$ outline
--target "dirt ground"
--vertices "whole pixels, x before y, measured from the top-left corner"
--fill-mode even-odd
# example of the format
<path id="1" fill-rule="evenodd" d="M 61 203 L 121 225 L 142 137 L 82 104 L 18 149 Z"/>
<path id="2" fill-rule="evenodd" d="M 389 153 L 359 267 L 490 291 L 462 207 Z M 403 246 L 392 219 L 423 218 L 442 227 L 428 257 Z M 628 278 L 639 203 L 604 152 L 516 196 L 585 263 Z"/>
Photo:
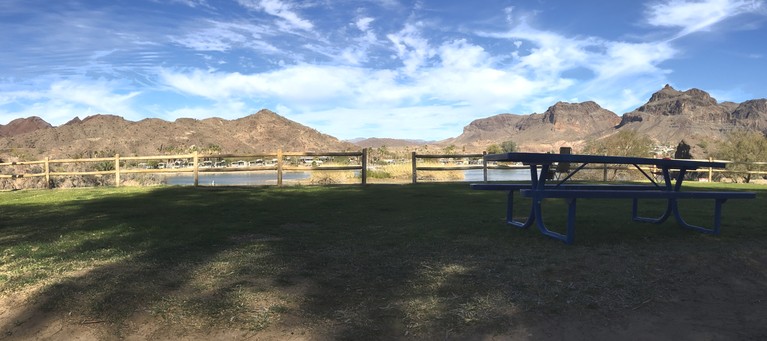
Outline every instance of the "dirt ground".
<path id="1" fill-rule="evenodd" d="M 557 314 L 521 313 L 499 332 L 462 334 L 447 330 L 411 335 L 403 327 L 401 335 L 393 328 L 381 332 L 380 339 L 514 340 L 762 340 L 767 338 L 767 294 L 764 283 L 748 278 L 745 274 L 723 272 L 719 277 L 696 286 L 670 293 L 662 299 L 649 299 L 634 307 L 606 316 L 598 312 L 565 312 Z M 265 329 L 257 332 L 242 331 L 235 328 L 216 328 L 191 332 L 182 326 L 168 326 L 157 322 L 151 315 L 144 312 L 136 312 L 123 323 L 121 335 L 115 335 L 109 322 L 95 319 L 82 320 L 75 311 L 67 314 L 48 313 L 41 309 L 35 309 L 35 302 L 30 301 L 35 289 L 0 299 L 0 324 L 2 331 L 1 340 L 109 340 L 113 339 L 136 340 L 329 340 L 341 338 L 347 326 L 340 320 L 317 321 L 288 314 Z"/>

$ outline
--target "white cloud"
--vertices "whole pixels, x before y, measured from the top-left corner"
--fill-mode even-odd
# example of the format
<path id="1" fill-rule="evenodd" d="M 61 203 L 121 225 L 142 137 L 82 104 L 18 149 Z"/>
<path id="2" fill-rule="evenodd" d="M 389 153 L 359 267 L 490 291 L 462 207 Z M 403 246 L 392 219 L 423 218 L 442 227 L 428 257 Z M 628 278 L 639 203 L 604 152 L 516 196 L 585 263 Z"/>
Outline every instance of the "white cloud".
<path id="1" fill-rule="evenodd" d="M 372 46 L 377 46 L 381 45 L 377 38 L 375 33 L 369 26 L 375 19 L 368 17 L 362 17 L 349 24 L 361 31 L 364 35 L 357 37 L 349 37 L 349 43 L 345 45 L 339 52 L 337 48 L 323 48 L 316 46 L 312 46 L 314 51 L 320 53 L 333 60 L 337 64 L 358 66 L 362 65 L 370 60 L 370 50 Z"/>
<path id="2" fill-rule="evenodd" d="M 420 23 L 413 24 L 407 23 L 403 29 L 395 34 L 388 34 L 387 37 L 394 45 L 397 55 L 404 65 L 406 73 L 410 74 L 414 73 L 417 69 L 427 64 L 428 59 L 435 55 L 434 49 L 430 47 L 428 40 L 422 36 L 419 29 Z"/>
<path id="3" fill-rule="evenodd" d="M 232 103 L 266 103 L 288 117 L 340 138 L 360 136 L 422 137 L 440 139 L 460 134 L 460 129 L 474 119 L 504 112 L 521 113 L 541 112 L 557 101 L 567 98 L 594 100 L 619 114 L 640 102 L 650 89 L 657 89 L 657 84 L 663 82 L 666 72 L 657 65 L 675 56 L 676 51 L 666 43 L 633 43 L 608 41 L 590 37 L 571 38 L 521 25 L 505 33 L 481 35 L 507 40 L 510 47 L 531 46 L 517 58 L 510 60 L 505 56 L 491 54 L 481 46 L 464 39 L 450 41 L 434 46 L 424 35 L 420 25 L 408 24 L 401 31 L 387 35 L 403 65 L 396 69 L 376 69 L 360 66 L 342 66 L 301 64 L 285 66 L 275 71 L 250 74 L 215 72 L 199 70 L 180 72 L 164 68 L 161 79 L 165 84 L 184 93 L 207 98 L 216 102 L 216 107 L 237 108 Z M 566 78 L 562 74 L 577 68 L 591 70 L 591 75 L 586 78 Z M 363 58 L 351 50 L 347 50 L 349 60 Z"/>
<path id="4" fill-rule="evenodd" d="M 526 41 L 532 44 L 528 53 L 519 55 L 517 69 L 522 72 L 535 74 L 539 77 L 555 77 L 569 69 L 584 65 L 588 65 L 594 54 L 598 54 L 600 49 L 603 49 L 603 42 L 594 38 L 569 38 L 555 33 L 538 30 L 530 27 L 523 22 L 508 32 L 491 34 L 481 33 L 483 35 L 509 40 L 511 44 L 518 48 Z"/>
<path id="5" fill-rule="evenodd" d="M 401 101 L 408 96 L 397 91 L 393 73 L 386 70 L 375 71 L 363 68 L 301 64 L 270 72 L 246 75 L 238 73 L 219 73 L 197 70 L 187 73 L 179 73 L 163 69 L 161 76 L 163 82 L 181 92 L 207 98 L 216 101 L 224 101 L 237 98 L 271 99 L 277 102 L 285 102 L 296 108 L 325 107 L 330 106 L 339 101 L 373 103 L 381 101 Z"/>
<path id="6" fill-rule="evenodd" d="M 263 11 L 268 14 L 283 19 L 277 24 L 286 30 L 290 30 L 297 29 L 307 31 L 311 31 L 314 27 L 311 21 L 302 18 L 293 10 L 293 6 L 286 2 L 279 0 L 238 0 L 238 3 L 246 8 Z"/>
<path id="7" fill-rule="evenodd" d="M 322 125 L 321 132 L 344 139 L 359 137 L 385 137 L 409 139 L 415 138 L 438 139 L 446 138 L 445 133 L 446 127 L 461 127 L 467 123 L 466 118 L 475 114 L 475 108 L 432 105 L 417 105 L 392 108 L 377 108 L 373 107 L 355 108 L 335 108 L 331 110 L 319 111 L 314 111 L 291 115 L 293 119 L 307 125 L 315 127 Z M 337 117 L 342 119 L 328 120 L 328 117 Z"/>
<path id="8" fill-rule="evenodd" d="M 515 59 L 489 53 L 482 46 L 460 39 L 434 45 L 424 36 L 422 24 L 406 24 L 402 30 L 387 36 L 403 65 L 395 69 L 374 69 L 357 64 L 365 56 L 353 49 L 343 50 L 348 66 L 298 64 L 267 72 L 250 74 L 215 72 L 199 70 L 180 72 L 164 68 L 161 75 L 162 82 L 183 93 L 204 97 L 223 105 L 230 102 L 264 103 L 290 114 L 291 118 L 342 138 L 379 135 L 442 138 L 459 135 L 461 127 L 474 119 L 504 112 L 524 113 L 541 112 L 557 101 L 567 98 L 581 98 L 585 100 L 619 98 L 607 103 L 606 107 L 615 111 L 637 103 L 637 99 L 664 77 L 666 71 L 659 68 L 658 64 L 674 56 L 675 51 L 666 44 L 612 42 L 589 37 L 570 38 L 520 25 L 505 33 L 481 35 L 506 40 L 513 50 L 523 46 L 531 46 Z M 591 75 L 584 79 L 567 78 L 562 74 L 578 68 L 590 70 Z M 364 136 L 360 131 L 366 129 L 370 133 Z M 375 134 L 376 129 L 387 132 Z"/>
<path id="9" fill-rule="evenodd" d="M 274 33 L 268 28 L 258 25 L 243 23 L 236 23 L 215 21 L 210 21 L 196 24 L 204 27 L 197 29 L 193 29 L 183 37 L 171 37 L 171 40 L 186 47 L 199 51 L 212 51 L 225 52 L 237 48 L 249 48 L 264 53 L 280 53 L 279 49 L 268 42 L 262 37 L 265 35 L 270 35 Z"/>
<path id="10" fill-rule="evenodd" d="M 418 136 L 432 138 L 441 130 L 440 139 L 460 134 L 460 127 L 477 118 L 508 111 L 512 108 L 543 111 L 552 102 L 552 93 L 572 86 L 574 81 L 555 77 L 540 77 L 518 65 L 505 68 L 495 65 L 497 59 L 482 48 L 465 40 L 455 40 L 429 49 L 434 62 L 407 63 L 398 70 L 384 70 L 350 66 L 328 66 L 303 64 L 285 67 L 276 71 L 252 74 L 209 72 L 201 70 L 182 72 L 164 69 L 161 77 L 165 84 L 181 92 L 207 98 L 220 103 L 249 99 L 255 101 L 273 100 L 272 107 L 281 108 L 306 125 L 317 121 L 316 128 L 343 138 L 355 136 L 351 131 L 343 131 L 343 127 L 354 130 L 367 129 L 376 136 L 371 127 L 377 127 L 391 136 L 396 129 L 398 136 Z M 402 38 L 423 49 L 428 45 L 426 39 Z M 453 131 L 445 130 L 446 125 L 453 127 Z M 402 53 L 407 60 L 409 51 Z M 416 37 L 418 32 L 408 32 Z M 394 128 L 403 124 L 408 127 Z"/>
<path id="11" fill-rule="evenodd" d="M 245 115 L 254 113 L 258 111 L 245 102 L 240 100 L 228 100 L 217 102 L 211 105 L 197 106 L 184 106 L 170 111 L 166 111 L 161 114 L 166 120 L 172 121 L 178 118 L 185 118 L 204 119 L 213 117 L 217 117 L 230 120 L 240 118 Z"/>
<path id="12" fill-rule="evenodd" d="M 365 32 L 369 30 L 370 26 L 370 24 L 376 19 L 368 17 L 364 17 L 359 19 L 355 22 L 356 27 L 361 31 Z"/>
<path id="13" fill-rule="evenodd" d="M 210 7 L 206 0 L 171 0 L 171 2 L 176 3 L 182 4 L 190 7 L 195 8 L 199 6 L 204 7 Z"/>
<path id="14" fill-rule="evenodd" d="M 695 32 L 708 30 L 714 25 L 726 19 L 745 13 L 754 12 L 763 7 L 763 2 L 756 0 L 704 0 L 700 1 L 682 0 L 672 0 L 667 2 L 655 3 L 649 5 L 647 9 L 647 21 L 650 25 L 664 27 L 676 27 L 682 29 L 676 37 L 684 36 Z"/>
<path id="15" fill-rule="evenodd" d="M 351 47 L 343 50 L 338 57 L 342 61 L 346 64 L 353 65 L 360 65 L 367 60 L 368 56 L 366 50 L 362 48 Z"/>
<path id="16" fill-rule="evenodd" d="M 667 43 L 663 42 L 655 43 L 637 43 L 611 42 L 605 44 L 606 50 L 604 54 L 594 58 L 591 68 L 597 73 L 598 79 L 602 80 L 609 79 L 622 78 L 639 74 L 666 73 L 657 66 L 662 62 L 668 60 L 674 57 L 677 51 Z"/>
<path id="17" fill-rule="evenodd" d="M 631 109 L 642 101 L 633 96 L 644 95 L 652 89 L 657 90 L 658 84 L 663 84 L 669 71 L 659 67 L 662 63 L 675 57 L 679 53 L 668 41 L 648 42 L 636 42 L 614 41 L 593 37 L 568 37 L 555 33 L 532 28 L 523 21 L 511 29 L 501 33 L 480 33 L 481 36 L 493 37 L 505 40 L 519 49 L 512 54 L 516 61 L 510 66 L 514 73 L 535 84 L 542 84 L 540 89 L 544 91 L 544 95 L 529 94 L 529 99 L 533 101 L 554 94 L 558 94 L 549 105 L 558 100 L 571 97 L 583 100 L 596 100 L 603 106 L 620 114 Z M 579 72 L 579 76 L 570 76 L 571 72 Z M 521 45 L 530 48 L 520 49 Z"/>
<path id="18" fill-rule="evenodd" d="M 120 115 L 129 119 L 138 119 L 142 117 L 132 109 L 132 102 L 141 92 L 131 92 L 120 94 L 117 85 L 107 81 L 87 82 L 77 82 L 64 80 L 52 82 L 46 90 L 32 91 L 16 91 L 0 92 L 0 105 L 5 106 L 14 103 L 24 103 L 22 110 L 8 110 L 0 111 L 0 116 L 4 121 L 7 116 L 12 118 L 34 116 L 43 116 L 50 123 L 55 125 L 64 123 L 76 116 L 85 116 L 98 113 L 103 114 L 113 114 Z"/>

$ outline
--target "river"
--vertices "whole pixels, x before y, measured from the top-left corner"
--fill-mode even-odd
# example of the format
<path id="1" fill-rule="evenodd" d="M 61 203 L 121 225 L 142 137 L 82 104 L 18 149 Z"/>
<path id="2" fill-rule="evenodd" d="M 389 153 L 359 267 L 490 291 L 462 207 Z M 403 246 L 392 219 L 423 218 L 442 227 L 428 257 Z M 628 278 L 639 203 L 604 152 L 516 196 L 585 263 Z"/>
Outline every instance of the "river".
<path id="1" fill-rule="evenodd" d="M 275 171 L 256 171 L 258 172 L 218 173 L 199 173 L 199 184 L 203 186 L 213 186 L 218 185 L 225 186 L 248 185 L 276 185 L 277 181 L 277 176 Z M 520 181 L 529 180 L 529 170 L 523 169 L 516 169 L 512 170 L 488 170 L 488 181 Z M 167 185 L 193 185 L 194 181 L 192 174 L 175 174 L 164 177 Z M 310 178 L 310 172 L 283 172 L 283 180 L 287 182 L 294 181 L 306 180 Z M 483 171 L 479 169 L 464 171 L 464 181 L 469 182 L 478 182 L 483 181 Z"/>

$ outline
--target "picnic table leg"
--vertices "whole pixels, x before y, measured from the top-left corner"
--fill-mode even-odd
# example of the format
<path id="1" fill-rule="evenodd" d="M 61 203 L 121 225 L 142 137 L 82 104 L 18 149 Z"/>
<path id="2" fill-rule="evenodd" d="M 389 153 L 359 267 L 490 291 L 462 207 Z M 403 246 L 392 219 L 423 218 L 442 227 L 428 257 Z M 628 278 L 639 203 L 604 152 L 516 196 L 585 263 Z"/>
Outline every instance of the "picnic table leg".
<path id="1" fill-rule="evenodd" d="M 685 221 L 681 215 L 678 208 L 678 203 L 674 203 L 673 211 L 676 219 L 678 223 L 681 227 L 694 230 L 705 233 L 716 235 L 720 235 L 721 217 L 721 209 L 722 205 L 728 199 L 721 198 L 715 199 L 714 224 L 713 228 L 707 228 L 690 224 Z"/>
<path id="2" fill-rule="evenodd" d="M 662 215 L 657 218 L 646 217 L 642 217 L 638 216 L 638 199 L 633 197 L 632 206 L 632 220 L 640 222 L 651 223 L 656 224 L 660 224 L 666 221 L 672 214 L 676 199 L 668 199 L 667 206 L 665 211 Z"/>
<path id="3" fill-rule="evenodd" d="M 517 221 L 513 219 L 513 194 L 514 190 L 510 190 L 508 194 L 507 215 L 506 220 L 507 224 L 520 228 L 528 228 L 535 220 L 534 209 L 531 204 L 530 212 L 526 221 Z"/>
<path id="4" fill-rule="evenodd" d="M 542 204 L 543 198 L 534 196 L 532 198 L 532 205 L 531 216 L 528 220 L 531 224 L 534 220 L 541 233 L 545 235 L 562 241 L 568 244 L 572 244 L 574 237 L 574 231 L 576 204 L 575 198 L 571 198 L 567 199 L 568 203 L 568 219 L 566 235 L 551 230 L 546 227 L 542 217 Z M 532 184 L 532 188 L 539 190 L 545 188 L 546 178 L 550 165 L 545 163 L 541 165 L 540 173 L 539 174 L 536 165 L 532 164 L 530 166 Z"/>
<path id="5" fill-rule="evenodd" d="M 552 238 L 560 240 L 567 244 L 572 244 L 574 239 L 576 208 L 576 198 L 567 198 L 568 206 L 568 210 L 567 231 L 565 235 L 551 230 L 546 227 L 542 217 L 542 207 L 541 209 L 542 199 L 533 197 L 533 203 L 535 215 L 535 221 L 541 233 Z"/>
<path id="6" fill-rule="evenodd" d="M 638 199 L 634 198 L 632 205 L 632 220 L 640 222 L 659 224 L 665 222 L 673 213 L 677 218 L 679 222 L 680 217 L 676 199 L 668 199 L 666 210 L 662 215 L 657 218 L 643 217 L 638 216 Z M 662 173 L 665 185 L 665 190 L 672 191 L 680 191 L 686 172 L 686 168 L 679 169 L 673 182 L 669 168 L 663 168 Z M 683 218 L 680 224 L 690 226 L 684 222 Z"/>

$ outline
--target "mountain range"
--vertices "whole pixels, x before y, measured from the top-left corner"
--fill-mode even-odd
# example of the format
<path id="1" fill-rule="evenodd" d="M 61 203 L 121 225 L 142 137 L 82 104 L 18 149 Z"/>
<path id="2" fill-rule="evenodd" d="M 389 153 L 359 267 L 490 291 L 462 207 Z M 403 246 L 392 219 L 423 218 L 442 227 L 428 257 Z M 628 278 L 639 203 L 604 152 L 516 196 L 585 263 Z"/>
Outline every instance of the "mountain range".
<path id="1" fill-rule="evenodd" d="M 135 122 L 113 115 L 95 115 L 82 119 L 76 118 L 58 127 L 54 127 L 37 117 L 15 120 L 4 126 L 0 126 L 0 153 L 9 156 L 38 158 L 42 156 L 50 156 L 55 158 L 109 156 L 117 153 L 123 155 L 160 155 L 186 153 L 196 150 L 205 153 L 219 152 L 233 154 L 273 153 L 280 149 L 287 151 L 335 151 L 358 150 L 358 146 L 335 138 L 280 116 L 270 110 L 262 110 L 254 114 L 235 120 L 211 118 L 201 120 L 182 118 L 172 122 L 151 118 Z"/>
<path id="2" fill-rule="evenodd" d="M 63 125 L 55 127 L 38 117 L 19 118 L 0 126 L 0 158 L 35 159 L 45 156 L 56 158 L 105 156 L 117 153 L 124 155 L 159 155 L 189 152 L 195 149 L 204 153 L 248 154 L 273 152 L 280 148 L 285 151 L 336 151 L 357 150 L 363 147 L 417 148 L 424 145 L 448 146 L 452 145 L 476 152 L 486 149 L 490 145 L 512 140 L 524 151 L 555 151 L 561 146 L 571 146 L 577 151 L 586 141 L 602 138 L 626 129 L 634 130 L 648 136 L 659 144 L 675 146 L 681 139 L 692 145 L 722 139 L 728 132 L 740 130 L 757 130 L 767 134 L 767 99 L 755 99 L 741 103 L 719 102 L 704 91 L 697 89 L 678 91 L 667 85 L 652 95 L 648 102 L 636 109 L 620 116 L 592 101 L 577 103 L 557 102 L 544 112 L 524 115 L 512 114 L 500 114 L 471 121 L 459 136 L 440 141 L 405 140 L 374 138 L 343 141 L 283 117 L 267 109 L 239 119 L 208 118 L 202 120 L 183 118 L 171 122 L 154 118 L 134 122 L 112 115 L 95 115 L 81 119 L 77 117 Z"/>

